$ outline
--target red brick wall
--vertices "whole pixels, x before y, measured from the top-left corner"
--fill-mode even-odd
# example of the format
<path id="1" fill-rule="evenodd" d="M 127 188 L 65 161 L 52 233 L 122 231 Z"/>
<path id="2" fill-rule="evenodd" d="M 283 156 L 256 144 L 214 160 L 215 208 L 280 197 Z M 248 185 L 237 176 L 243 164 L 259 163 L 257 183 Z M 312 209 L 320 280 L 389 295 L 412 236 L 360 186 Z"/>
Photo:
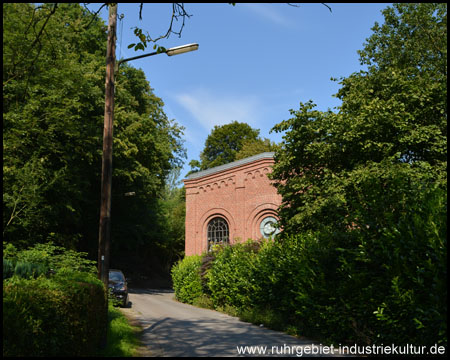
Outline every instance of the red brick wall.
<path id="1" fill-rule="evenodd" d="M 217 216 L 224 218 L 228 222 L 230 243 L 245 241 L 250 238 L 255 240 L 261 238 L 260 225 L 262 220 L 268 216 L 277 218 L 276 210 L 281 203 L 281 196 L 277 194 L 276 188 L 271 183 L 267 176 L 274 162 L 273 158 L 263 158 L 236 167 L 212 173 L 196 178 L 184 180 L 186 191 L 186 227 L 185 250 L 186 255 L 200 254 L 207 250 L 207 226 L 210 220 Z"/>

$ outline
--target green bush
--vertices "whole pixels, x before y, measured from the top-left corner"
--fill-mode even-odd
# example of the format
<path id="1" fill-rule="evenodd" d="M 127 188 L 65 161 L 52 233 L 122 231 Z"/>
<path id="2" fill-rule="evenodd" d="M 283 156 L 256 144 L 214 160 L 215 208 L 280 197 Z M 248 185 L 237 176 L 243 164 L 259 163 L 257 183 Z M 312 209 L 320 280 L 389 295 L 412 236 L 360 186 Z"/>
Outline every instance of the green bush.
<path id="1" fill-rule="evenodd" d="M 193 300 L 192 305 L 193 305 L 197 307 L 209 309 L 214 309 L 214 305 L 212 301 L 208 295 L 204 294 Z"/>
<path id="2" fill-rule="evenodd" d="M 347 201 L 356 226 L 343 231 L 334 231 L 335 226 L 320 232 L 322 247 L 329 250 L 328 265 L 323 264 L 321 270 L 324 274 L 330 269 L 325 278 L 324 296 L 316 298 L 315 306 L 323 317 L 317 320 L 322 333 L 335 340 L 337 332 L 347 341 L 362 343 L 392 342 L 400 345 L 411 343 L 430 346 L 436 343 L 446 344 L 446 335 L 447 297 L 446 224 L 447 208 L 446 191 L 436 184 L 432 184 L 424 175 L 419 176 L 400 167 L 392 167 L 383 171 L 374 166 L 371 174 L 354 174 L 358 179 L 352 196 L 348 196 Z"/>
<path id="3" fill-rule="evenodd" d="M 372 256 L 377 258 L 385 266 L 389 287 L 374 312 L 377 320 L 377 336 L 383 339 L 405 343 L 411 343 L 412 339 L 417 344 L 431 345 L 435 343 L 446 344 L 447 340 L 447 302 L 447 205 L 446 192 L 438 188 L 424 190 L 421 194 L 417 194 L 415 201 L 410 206 L 410 211 L 400 218 L 398 222 L 381 230 L 383 243 Z"/>
<path id="4" fill-rule="evenodd" d="M 106 326 L 106 297 L 102 283 L 89 274 L 83 273 L 65 272 L 56 275 L 50 279 L 41 276 L 36 279 L 24 279 L 16 276 L 3 281 L 3 356 L 83 356 L 92 355 L 97 351 Z"/>
<path id="5" fill-rule="evenodd" d="M 175 284 L 183 284 L 181 301 L 205 303 L 221 309 L 233 308 L 242 318 L 324 341 L 339 343 L 378 344 L 385 343 L 426 345 L 447 345 L 447 192 L 440 185 L 413 178 L 399 168 L 389 173 L 375 172 L 360 179 L 357 196 L 348 199 L 353 209 L 353 222 L 346 218 L 347 227 L 331 225 L 315 232 L 286 236 L 275 241 L 264 241 L 258 246 L 253 242 L 223 247 L 199 257 L 184 260 L 183 273 L 179 270 L 173 272 L 176 278 Z M 175 292 L 181 294 L 179 285 Z M 396 205 L 388 207 L 384 203 Z"/>
<path id="6" fill-rule="evenodd" d="M 16 275 L 23 278 L 32 278 L 30 277 L 36 278 L 41 275 L 45 274 L 48 270 L 44 265 L 40 264 L 30 263 L 26 262 L 18 261 L 15 266 L 14 269 L 14 275 Z"/>
<path id="7" fill-rule="evenodd" d="M 3 356 L 80 356 L 95 355 L 106 328 L 107 296 L 101 281 L 96 278 L 95 262 L 85 259 L 86 254 L 55 246 L 51 243 L 45 244 L 38 244 L 26 250 L 18 250 L 10 244 L 4 243 L 4 254 L 3 265 L 4 269 L 3 292 Z"/>
<path id="8" fill-rule="evenodd" d="M 11 244 L 3 242 L 3 262 L 4 270 L 3 279 L 16 275 L 24 278 L 37 277 L 44 274 L 54 274 L 58 272 L 65 272 L 70 271 L 88 273 L 95 276 L 97 272 L 96 262 L 91 260 L 86 259 L 87 253 L 70 250 L 60 246 L 56 246 L 51 242 L 44 244 L 37 244 L 25 250 L 18 250 Z"/>
<path id="9" fill-rule="evenodd" d="M 206 275 L 208 280 L 207 284 L 211 294 L 211 299 L 216 307 L 229 305 L 239 309 L 253 305 L 252 298 L 252 293 L 259 290 L 257 288 L 258 284 L 254 280 L 254 274 L 256 255 L 258 247 L 255 242 L 249 241 L 243 244 L 239 243 L 230 246 L 226 246 L 216 252 L 212 265 Z"/>
<path id="10" fill-rule="evenodd" d="M 184 303 L 192 304 L 194 300 L 202 295 L 202 283 L 200 275 L 200 270 L 202 263 L 202 257 L 197 255 L 188 256 L 181 260 L 173 266 L 171 272 L 176 299 Z"/>
<path id="11" fill-rule="evenodd" d="M 74 251 L 63 247 L 54 245 L 51 241 L 45 244 L 37 244 L 25 250 L 18 251 L 13 245 L 6 243 L 3 244 L 4 248 L 4 257 L 11 260 L 15 261 L 35 264 L 39 264 L 55 272 L 61 269 L 70 269 L 76 271 L 86 272 L 96 274 L 96 261 L 86 259 L 87 253 Z"/>
<path id="12" fill-rule="evenodd" d="M 327 251 L 321 247 L 316 234 L 302 234 L 287 237 L 281 241 L 265 243 L 258 255 L 258 267 L 255 273 L 260 285 L 260 292 L 254 292 L 255 303 L 261 313 L 274 313 L 278 323 L 283 319 L 287 328 L 290 324 L 297 327 L 299 332 L 304 334 L 306 329 L 312 335 L 317 323 L 312 317 L 317 300 L 322 296 L 325 285 L 325 275 L 321 266 L 321 262 L 326 257 Z"/>
<path id="13" fill-rule="evenodd" d="M 11 260 L 3 258 L 3 279 L 5 279 L 11 277 L 14 273 L 14 262 Z"/>
<path id="14" fill-rule="evenodd" d="M 261 278 L 272 278 L 265 285 L 268 289 L 272 288 L 282 295 L 277 303 L 270 297 L 269 304 L 281 313 L 293 313 L 289 321 L 293 321 L 299 332 L 311 336 L 336 342 L 368 344 L 377 343 L 413 344 L 430 346 L 436 343 L 445 345 L 447 333 L 447 296 L 446 191 L 436 188 L 410 185 L 409 192 L 403 191 L 402 202 L 397 203 L 397 214 L 392 215 L 392 209 L 385 209 L 385 215 L 380 212 L 378 216 L 383 219 L 383 226 L 361 226 L 341 233 L 327 228 L 315 234 L 317 240 L 305 242 L 306 238 L 302 235 L 286 239 L 279 245 L 275 244 L 267 251 L 274 254 L 261 262 L 266 267 L 274 267 L 273 272 L 264 273 L 261 267 Z M 385 198 L 394 195 L 385 193 Z M 385 181 L 385 185 L 395 185 Z"/>

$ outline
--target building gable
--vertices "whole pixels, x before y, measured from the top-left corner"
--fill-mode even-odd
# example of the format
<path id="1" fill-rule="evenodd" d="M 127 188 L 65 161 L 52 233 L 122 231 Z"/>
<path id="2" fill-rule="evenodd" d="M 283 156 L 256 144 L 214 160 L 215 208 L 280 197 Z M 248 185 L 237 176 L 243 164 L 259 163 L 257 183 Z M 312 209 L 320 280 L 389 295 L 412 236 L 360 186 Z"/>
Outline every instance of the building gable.
<path id="1" fill-rule="evenodd" d="M 186 226 L 185 249 L 186 255 L 200 254 L 208 250 L 210 243 L 217 238 L 221 239 L 224 233 L 228 235 L 230 243 L 245 241 L 250 238 L 255 240 L 268 235 L 271 231 L 271 223 L 277 219 L 277 209 L 281 203 L 281 198 L 267 175 L 271 172 L 274 161 L 273 157 L 274 153 L 267 152 L 192 174 L 183 180 L 186 188 Z"/>

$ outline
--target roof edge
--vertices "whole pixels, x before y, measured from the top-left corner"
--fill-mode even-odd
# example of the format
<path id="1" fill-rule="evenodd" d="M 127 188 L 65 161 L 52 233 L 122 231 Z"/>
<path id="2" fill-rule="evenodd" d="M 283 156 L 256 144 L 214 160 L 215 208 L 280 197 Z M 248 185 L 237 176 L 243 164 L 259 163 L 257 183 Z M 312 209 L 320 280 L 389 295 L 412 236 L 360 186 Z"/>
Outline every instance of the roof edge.
<path id="1" fill-rule="evenodd" d="M 259 160 L 266 159 L 273 159 L 275 152 L 265 152 L 232 162 L 201 171 L 196 172 L 191 174 L 187 176 L 184 180 L 191 180 L 200 178 L 209 175 L 234 168 L 243 165 Z"/>

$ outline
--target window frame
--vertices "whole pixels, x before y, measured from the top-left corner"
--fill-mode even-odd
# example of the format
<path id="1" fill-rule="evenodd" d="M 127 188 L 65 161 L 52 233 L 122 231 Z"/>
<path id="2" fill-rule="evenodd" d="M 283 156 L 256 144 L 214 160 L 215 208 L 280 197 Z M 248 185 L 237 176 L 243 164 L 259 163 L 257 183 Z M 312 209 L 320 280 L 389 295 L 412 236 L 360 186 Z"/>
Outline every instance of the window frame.
<path id="1" fill-rule="evenodd" d="M 228 221 L 224 218 L 220 216 L 215 216 L 208 222 L 206 230 L 207 240 L 207 245 L 208 251 L 211 251 L 212 246 L 222 244 L 230 244 L 229 237 L 229 228 Z M 213 225 L 216 228 L 212 228 Z"/>

